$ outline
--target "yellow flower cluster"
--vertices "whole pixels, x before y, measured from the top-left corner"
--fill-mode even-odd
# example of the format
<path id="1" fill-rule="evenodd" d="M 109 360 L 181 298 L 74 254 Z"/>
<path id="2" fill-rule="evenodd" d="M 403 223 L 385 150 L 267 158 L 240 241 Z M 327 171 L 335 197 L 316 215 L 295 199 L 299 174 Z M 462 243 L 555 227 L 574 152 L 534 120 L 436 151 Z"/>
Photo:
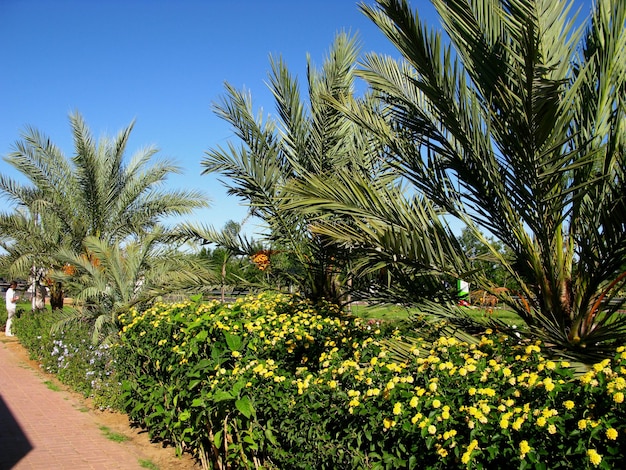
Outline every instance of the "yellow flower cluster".
<path id="1" fill-rule="evenodd" d="M 527 440 L 523 440 L 519 443 L 520 457 L 522 459 L 524 459 L 528 453 L 532 450 Z"/>
<path id="2" fill-rule="evenodd" d="M 602 456 L 594 449 L 590 449 L 586 452 L 590 462 L 595 466 L 599 466 L 602 460 Z"/>

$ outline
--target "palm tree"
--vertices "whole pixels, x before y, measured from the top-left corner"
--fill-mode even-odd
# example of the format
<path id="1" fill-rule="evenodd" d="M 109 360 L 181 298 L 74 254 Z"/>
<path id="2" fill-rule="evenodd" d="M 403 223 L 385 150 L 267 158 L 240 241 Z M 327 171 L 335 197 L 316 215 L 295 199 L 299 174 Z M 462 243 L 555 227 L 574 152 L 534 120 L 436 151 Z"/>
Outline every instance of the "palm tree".
<path id="1" fill-rule="evenodd" d="M 309 174 L 331 175 L 339 168 L 351 168 L 354 172 L 375 173 L 379 165 L 371 142 L 360 129 L 344 117 L 324 99 L 331 96 L 342 102 L 354 102 L 354 66 L 358 51 L 356 40 L 344 34 L 339 34 L 321 70 L 314 68 L 309 58 L 307 73 L 308 102 L 301 97 L 297 80 L 291 76 L 282 59 L 271 59 L 270 88 L 275 98 L 278 118 L 254 116 L 250 96 L 227 85 L 227 95 L 215 107 L 216 113 L 232 125 L 242 144 L 210 149 L 202 163 L 205 173 L 215 172 L 226 176 L 229 193 L 249 203 L 252 214 L 266 223 L 269 230 L 268 240 L 271 250 L 289 258 L 290 269 L 281 272 L 289 283 L 294 283 L 310 298 L 340 302 L 344 294 L 341 284 L 345 269 L 345 253 L 324 238 L 311 232 L 309 218 L 290 206 L 293 202 L 289 187 L 290 183 Z"/>
<path id="2" fill-rule="evenodd" d="M 47 214 L 37 214 L 35 218 L 22 208 L 18 208 L 14 213 L 0 214 L 0 245 L 6 253 L 0 261 L 3 270 L 10 274 L 10 277 L 30 276 L 35 281 L 31 287 L 35 292 L 39 287 L 39 279 L 27 274 L 36 271 L 45 276 L 46 267 L 50 267 L 56 265 L 55 255 L 61 247 L 66 245 L 66 234 L 60 230 L 60 225 Z M 53 310 L 62 308 L 63 304 L 61 286 L 47 282 L 51 294 L 50 303 Z"/>
<path id="3" fill-rule="evenodd" d="M 210 289 L 218 283 L 216 276 L 207 264 L 195 257 L 181 255 L 177 248 L 162 242 L 167 239 L 162 232 L 156 230 L 138 241 L 132 241 L 121 246 L 90 236 L 83 241 L 83 253 L 77 253 L 71 250 L 63 249 L 58 254 L 58 260 L 64 264 L 64 268 L 49 274 L 54 280 L 63 282 L 73 294 L 74 306 L 62 313 L 62 320 L 55 325 L 58 330 L 70 322 L 79 320 L 86 321 L 93 325 L 93 343 L 105 341 L 111 342 L 119 330 L 118 316 L 133 307 L 140 308 L 159 297 L 175 293 L 198 291 L 198 285 Z"/>
<path id="4" fill-rule="evenodd" d="M 360 6 L 403 55 L 400 61 L 373 53 L 366 57 L 361 72 L 383 104 L 375 112 L 334 103 L 355 121 L 378 136 L 386 146 L 386 155 L 402 178 L 409 179 L 425 207 L 432 207 L 463 221 L 520 286 L 516 296 L 502 293 L 502 297 L 529 324 L 532 334 L 576 355 L 608 354 L 626 339 L 626 317 L 616 314 L 625 302 L 615 296 L 626 283 L 626 158 L 624 150 L 626 134 L 626 3 L 607 0 L 597 0 L 587 29 L 576 29 L 568 15 L 572 5 L 562 0 L 432 0 L 451 43 L 445 46 L 441 35 L 427 28 L 404 0 L 377 0 L 376 6 Z M 331 207 L 360 221 L 377 220 L 363 201 L 376 191 L 364 185 L 358 195 L 332 197 L 330 187 L 310 210 Z M 435 235 L 434 246 L 442 247 L 447 259 L 454 259 L 454 244 L 442 233 L 435 234 L 416 225 L 414 239 Z M 367 243 L 372 234 L 354 233 L 347 241 L 345 231 L 320 222 L 322 231 L 352 244 Z M 508 259 L 492 247 L 483 233 L 493 234 L 512 254 Z M 325 182 L 315 179 L 308 196 L 319 195 Z M 488 290 L 495 287 L 479 276 L 475 278 Z M 462 262 L 451 262 L 451 270 L 466 265 Z M 477 274 L 458 272 L 458 277 Z"/>
<path id="5" fill-rule="evenodd" d="M 167 160 L 152 161 L 158 149 L 151 147 L 143 149 L 126 162 L 125 154 L 133 123 L 121 131 L 114 139 L 106 138 L 95 142 L 81 115 L 76 113 L 69 116 L 74 140 L 75 155 L 69 159 L 45 136 L 33 128 L 28 128 L 22 139 L 15 144 L 15 150 L 4 159 L 29 181 L 25 184 L 0 174 L 0 193 L 15 207 L 14 211 L 0 215 L 0 241 L 9 254 L 8 260 L 13 275 L 23 275 L 32 265 L 48 267 L 55 266 L 55 253 L 64 247 L 78 253 L 83 250 L 82 243 L 88 237 L 92 236 L 108 243 L 117 243 L 134 238 L 140 238 L 160 224 L 164 217 L 187 214 L 196 208 L 206 206 L 206 198 L 197 191 L 178 191 L 160 187 L 167 176 L 180 171 L 178 166 Z"/>

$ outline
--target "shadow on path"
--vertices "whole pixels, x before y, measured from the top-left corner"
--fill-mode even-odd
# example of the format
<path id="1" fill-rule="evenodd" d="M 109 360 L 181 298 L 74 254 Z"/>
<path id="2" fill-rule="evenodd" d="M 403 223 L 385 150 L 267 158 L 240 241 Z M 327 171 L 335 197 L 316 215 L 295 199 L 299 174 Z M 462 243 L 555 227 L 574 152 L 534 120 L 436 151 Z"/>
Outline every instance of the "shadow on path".
<path id="1" fill-rule="evenodd" d="M 13 467 L 34 448 L 33 447 L 15 419 L 11 411 L 7 406 L 0 395 L 0 470 L 8 470 Z"/>

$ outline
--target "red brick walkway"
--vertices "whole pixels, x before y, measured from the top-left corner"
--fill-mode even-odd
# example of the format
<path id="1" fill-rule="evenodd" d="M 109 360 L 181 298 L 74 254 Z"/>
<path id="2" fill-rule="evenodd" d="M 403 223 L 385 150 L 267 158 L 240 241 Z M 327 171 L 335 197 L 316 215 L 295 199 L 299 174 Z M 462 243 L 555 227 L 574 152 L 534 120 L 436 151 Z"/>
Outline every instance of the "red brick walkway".
<path id="1" fill-rule="evenodd" d="M 140 460 L 150 460 L 139 454 L 139 450 L 124 442 L 114 442 L 106 438 L 91 415 L 80 411 L 82 405 L 67 392 L 50 390 L 45 383 L 47 379 L 41 372 L 35 370 L 14 352 L 13 338 L 5 338 L 4 334 L 0 334 L 0 470 L 19 470 L 32 469 L 41 470 L 118 469 L 141 469 Z"/>

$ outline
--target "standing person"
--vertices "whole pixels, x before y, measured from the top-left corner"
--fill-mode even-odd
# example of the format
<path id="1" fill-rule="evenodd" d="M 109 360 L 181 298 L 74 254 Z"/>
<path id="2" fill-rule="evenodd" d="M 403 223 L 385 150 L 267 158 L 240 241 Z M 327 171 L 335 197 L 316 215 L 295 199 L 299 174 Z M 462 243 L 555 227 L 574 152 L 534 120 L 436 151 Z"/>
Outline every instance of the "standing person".
<path id="1" fill-rule="evenodd" d="M 12 281 L 9 288 L 6 293 L 6 302 L 7 318 L 5 332 L 5 336 L 14 336 L 11 332 L 11 327 L 12 319 L 16 312 L 17 301 L 20 299 L 16 292 L 17 284 L 15 281 Z"/>

